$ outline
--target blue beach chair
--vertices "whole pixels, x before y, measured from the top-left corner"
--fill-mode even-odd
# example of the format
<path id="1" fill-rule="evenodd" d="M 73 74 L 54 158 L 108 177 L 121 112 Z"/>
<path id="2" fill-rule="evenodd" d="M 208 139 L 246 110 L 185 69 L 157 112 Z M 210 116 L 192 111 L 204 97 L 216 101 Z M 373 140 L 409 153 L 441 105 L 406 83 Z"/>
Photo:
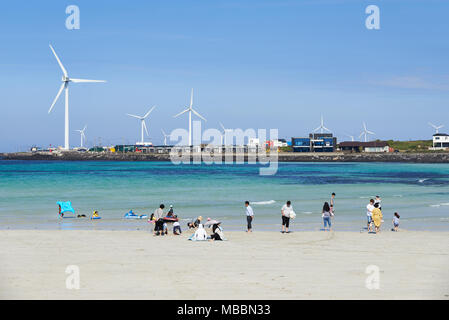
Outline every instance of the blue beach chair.
<path id="1" fill-rule="evenodd" d="M 64 216 L 64 213 L 69 212 L 73 212 L 71 213 L 75 214 L 75 210 L 74 210 L 70 201 L 65 202 L 59 201 L 57 203 L 59 206 L 59 216 L 62 217 Z"/>

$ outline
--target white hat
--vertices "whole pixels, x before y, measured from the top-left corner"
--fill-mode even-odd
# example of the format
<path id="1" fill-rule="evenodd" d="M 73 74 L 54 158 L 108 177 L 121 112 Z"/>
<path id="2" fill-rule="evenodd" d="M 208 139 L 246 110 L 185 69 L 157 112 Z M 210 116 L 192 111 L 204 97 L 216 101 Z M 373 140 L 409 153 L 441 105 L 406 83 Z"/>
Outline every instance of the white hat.
<path id="1" fill-rule="evenodd" d="M 174 205 L 170 205 L 170 208 L 174 207 L 172 206 Z"/>

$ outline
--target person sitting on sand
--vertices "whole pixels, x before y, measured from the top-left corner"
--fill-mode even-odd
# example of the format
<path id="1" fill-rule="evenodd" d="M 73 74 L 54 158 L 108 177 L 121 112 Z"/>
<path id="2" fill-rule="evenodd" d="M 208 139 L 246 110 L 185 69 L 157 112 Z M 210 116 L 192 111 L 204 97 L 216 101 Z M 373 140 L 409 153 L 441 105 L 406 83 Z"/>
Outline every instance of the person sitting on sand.
<path id="1" fill-rule="evenodd" d="M 174 217 L 174 214 L 173 205 L 170 205 L 170 208 L 167 214 L 167 217 Z"/>
<path id="2" fill-rule="evenodd" d="M 197 228 L 200 224 L 203 218 L 201 217 L 203 216 L 199 216 L 194 222 L 190 222 L 186 225 L 190 228 L 189 229 L 193 228 Z"/>
<path id="3" fill-rule="evenodd" d="M 211 236 L 211 241 L 222 241 L 224 240 L 224 236 L 222 228 L 220 227 L 220 223 L 219 223 L 212 225 L 212 232 L 213 232 Z"/>
<path id="4" fill-rule="evenodd" d="M 326 227 L 327 225 L 329 229 L 328 229 L 330 232 L 331 228 L 331 210 L 329 205 L 328 202 L 325 202 L 322 211 L 322 215 L 324 226 L 324 231 L 326 231 Z"/>
<path id="5" fill-rule="evenodd" d="M 202 224 L 201 223 L 198 225 L 198 229 L 197 229 L 192 237 L 192 240 L 196 241 L 207 240 L 208 236 L 207 237 L 207 233 Z"/>
<path id="6" fill-rule="evenodd" d="M 282 229 L 281 233 L 290 233 L 288 229 L 289 228 L 290 214 L 293 210 L 293 208 L 291 205 L 291 201 L 287 201 L 285 205 L 281 208 L 282 222 Z"/>
<path id="7" fill-rule="evenodd" d="M 396 212 L 395 211 L 394 216 L 392 222 L 393 223 L 393 227 L 392 231 L 398 232 L 396 231 L 398 231 L 400 215 Z"/>
<path id="8" fill-rule="evenodd" d="M 379 231 L 380 233 L 380 229 L 382 221 L 383 216 L 381 211 L 379 208 L 379 203 L 375 203 L 374 206 L 374 208 L 372 212 L 372 218 L 375 228 L 376 235 Z"/>

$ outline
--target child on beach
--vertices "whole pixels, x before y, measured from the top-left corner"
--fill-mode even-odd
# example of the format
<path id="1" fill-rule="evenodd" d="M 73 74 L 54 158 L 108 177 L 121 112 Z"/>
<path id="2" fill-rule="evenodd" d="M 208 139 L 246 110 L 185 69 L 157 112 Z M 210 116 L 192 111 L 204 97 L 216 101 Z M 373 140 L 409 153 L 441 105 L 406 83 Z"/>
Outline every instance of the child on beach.
<path id="1" fill-rule="evenodd" d="M 370 232 L 372 231 L 372 212 L 374 209 L 374 199 L 370 199 L 370 201 L 368 205 L 366 206 L 367 212 L 366 211 L 367 219 L 367 231 Z"/>
<path id="2" fill-rule="evenodd" d="M 182 233 L 180 223 L 177 221 L 173 223 L 173 234 L 176 235 L 180 235 Z"/>
<path id="3" fill-rule="evenodd" d="M 396 231 L 398 231 L 400 215 L 396 212 L 395 211 L 394 216 L 392 222 L 393 223 L 393 227 L 392 231 L 398 232 Z"/>
<path id="4" fill-rule="evenodd" d="M 330 232 L 331 228 L 331 217 L 332 215 L 330 207 L 328 203 L 329 202 L 325 202 L 322 211 L 322 215 L 324 226 L 324 231 L 326 231 L 326 226 L 328 226 L 328 229 Z"/>

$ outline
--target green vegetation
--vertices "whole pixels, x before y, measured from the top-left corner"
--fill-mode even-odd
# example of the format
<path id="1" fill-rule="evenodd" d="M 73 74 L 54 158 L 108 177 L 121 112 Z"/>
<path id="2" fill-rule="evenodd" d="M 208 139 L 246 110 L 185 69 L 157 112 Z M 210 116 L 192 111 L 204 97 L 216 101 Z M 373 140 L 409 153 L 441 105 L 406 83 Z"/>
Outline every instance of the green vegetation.
<path id="1" fill-rule="evenodd" d="M 285 147 L 281 147 L 279 148 L 280 152 L 293 152 L 293 148 L 291 146 L 287 146 Z"/>
<path id="2" fill-rule="evenodd" d="M 426 140 L 404 141 L 400 141 L 388 140 L 388 145 L 394 149 L 399 151 L 402 152 L 435 152 L 430 150 L 429 151 L 429 147 L 432 147 L 432 140 Z"/>

